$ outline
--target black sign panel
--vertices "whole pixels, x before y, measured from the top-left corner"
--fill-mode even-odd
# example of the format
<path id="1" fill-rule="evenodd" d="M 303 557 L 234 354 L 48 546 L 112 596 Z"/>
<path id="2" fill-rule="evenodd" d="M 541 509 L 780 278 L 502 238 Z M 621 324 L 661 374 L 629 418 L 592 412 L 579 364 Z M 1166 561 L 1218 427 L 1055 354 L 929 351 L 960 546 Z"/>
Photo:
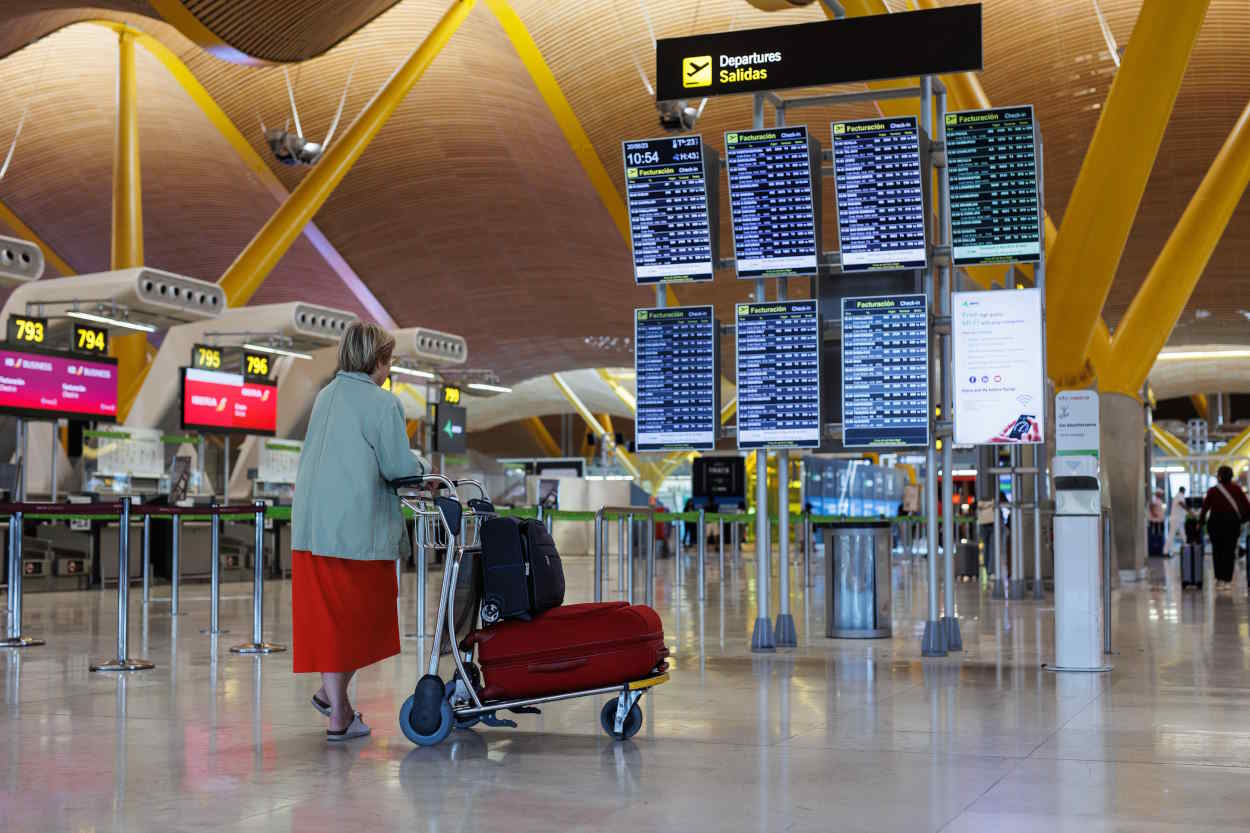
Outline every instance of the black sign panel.
<path id="1" fill-rule="evenodd" d="M 763 277 L 818 274 L 819 227 L 813 184 L 813 151 L 805 125 L 758 130 L 726 132 L 725 144 L 737 274 L 740 278 L 753 279 Z M 815 159 L 819 160 L 819 146 L 815 146 Z"/>
<path id="2" fill-rule="evenodd" d="M 211 345 L 195 344 L 192 348 L 191 362 L 190 366 L 197 369 L 221 371 L 223 367 L 223 357 L 221 349 Z"/>
<path id="3" fill-rule="evenodd" d="M 245 351 L 243 355 L 243 374 L 248 380 L 257 381 L 268 381 L 271 374 L 271 355 L 261 352 Z"/>
<path id="4" fill-rule="evenodd" d="M 75 322 L 72 331 L 72 338 L 70 346 L 72 351 L 88 354 L 107 355 L 108 351 L 108 330 L 104 327 L 93 326 Z"/>
<path id="5" fill-rule="evenodd" d="M 737 441 L 739 449 L 805 447 L 819 447 L 821 434 L 820 381 L 820 325 L 817 300 L 739 304 L 736 308 L 738 415 Z"/>
<path id="6" fill-rule="evenodd" d="M 925 267 L 926 255 L 924 189 L 920 159 L 919 134 L 916 117 L 893 118 L 833 123 L 832 128 L 841 267 L 844 272 L 884 269 L 918 269 Z"/>
<path id="7" fill-rule="evenodd" d="M 713 280 L 715 251 L 711 214 L 716 177 L 707 175 L 701 136 L 683 136 L 671 138 L 623 142 L 623 150 L 636 284 L 647 284 L 674 281 Z"/>
<path id="8" fill-rule="evenodd" d="M 635 351 L 636 397 L 635 439 L 637 451 L 654 451 L 670 449 L 714 449 L 719 421 L 716 324 L 711 306 L 640 309 L 635 311 Z"/>
<path id="9" fill-rule="evenodd" d="M 980 4 L 944 8 L 658 40 L 656 51 L 658 101 L 924 75 L 980 70 L 982 66 L 981 10 Z"/>
<path id="10" fill-rule="evenodd" d="M 926 299 L 923 294 L 842 299 L 843 446 L 850 447 L 892 446 L 928 446 L 929 378 L 928 372 L 929 337 Z"/>
<path id="11" fill-rule="evenodd" d="M 439 403 L 435 408 L 434 451 L 441 453 L 460 454 L 466 452 L 466 440 L 467 410 L 462 407 Z"/>
<path id="12" fill-rule="evenodd" d="M 953 258 L 956 265 L 1040 260 L 1042 241 L 1034 119 L 1031 105 L 987 110 L 950 113 L 946 115 L 947 173 L 950 190 Z"/>
<path id="13" fill-rule="evenodd" d="M 7 340 L 10 345 L 44 346 L 47 337 L 48 319 L 44 317 L 10 314 L 7 323 Z"/>
<path id="14" fill-rule="evenodd" d="M 746 493 L 746 482 L 745 459 L 740 456 L 701 456 L 692 460 L 692 496 L 697 503 L 711 503 L 721 505 L 732 504 L 745 501 Z"/>

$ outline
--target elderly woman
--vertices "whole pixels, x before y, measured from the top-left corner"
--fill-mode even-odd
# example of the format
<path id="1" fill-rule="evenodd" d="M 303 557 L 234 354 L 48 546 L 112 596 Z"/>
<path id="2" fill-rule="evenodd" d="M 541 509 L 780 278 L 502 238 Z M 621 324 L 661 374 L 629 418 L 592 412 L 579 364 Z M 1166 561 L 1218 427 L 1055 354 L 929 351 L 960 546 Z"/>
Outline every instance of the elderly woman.
<path id="1" fill-rule="evenodd" d="M 397 613 L 397 585 L 394 563 L 407 536 L 398 501 L 388 482 L 420 473 L 418 461 L 411 452 L 399 399 L 381 388 L 390 371 L 395 339 L 375 324 L 354 323 L 340 343 L 337 374 L 318 394 L 313 407 L 298 470 L 292 512 L 293 663 L 295 673 L 321 672 L 323 686 L 312 698 L 313 707 L 329 718 L 327 741 L 340 741 L 368 735 L 370 730 L 348 700 L 348 685 L 356 670 L 400 653 Z"/>

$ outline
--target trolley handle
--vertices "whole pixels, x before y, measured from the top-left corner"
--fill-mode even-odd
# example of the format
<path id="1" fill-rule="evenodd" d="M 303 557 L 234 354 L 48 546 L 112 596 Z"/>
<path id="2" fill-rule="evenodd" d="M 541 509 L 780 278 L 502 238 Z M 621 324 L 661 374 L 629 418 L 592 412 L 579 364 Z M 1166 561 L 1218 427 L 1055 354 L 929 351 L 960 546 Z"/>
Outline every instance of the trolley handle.
<path id="1" fill-rule="evenodd" d="M 388 482 L 389 486 L 396 491 L 405 490 L 427 490 L 433 492 L 446 488 L 454 491 L 454 483 L 449 479 L 439 474 L 420 474 L 395 479 Z"/>
<path id="2" fill-rule="evenodd" d="M 485 502 L 489 503 L 490 499 L 483 484 L 478 480 L 470 478 L 465 478 L 454 481 L 455 487 L 459 488 L 463 486 L 471 486 L 477 491 L 480 499 Z M 472 504 L 473 500 L 468 502 Z"/>

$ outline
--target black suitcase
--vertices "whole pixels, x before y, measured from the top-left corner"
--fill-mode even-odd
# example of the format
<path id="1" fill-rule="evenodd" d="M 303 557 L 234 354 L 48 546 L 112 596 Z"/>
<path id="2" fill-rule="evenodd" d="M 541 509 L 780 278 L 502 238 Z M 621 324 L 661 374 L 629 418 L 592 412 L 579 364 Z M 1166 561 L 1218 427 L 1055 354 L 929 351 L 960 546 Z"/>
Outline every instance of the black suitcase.
<path id="1" fill-rule="evenodd" d="M 1205 565 L 1203 548 L 1202 544 L 1187 543 L 1182 546 L 1181 553 L 1181 569 L 1182 589 L 1190 587 L 1202 589 L 1204 582 L 1204 571 Z"/>
<path id="2" fill-rule="evenodd" d="M 956 545 L 957 558 L 956 563 L 956 573 L 958 577 L 975 579 L 979 578 L 980 566 L 980 551 L 977 543 L 968 542 Z"/>
<path id="3" fill-rule="evenodd" d="M 482 524 L 480 537 L 482 576 L 482 622 L 487 625 L 511 618 L 529 619 L 530 615 L 561 605 L 564 597 L 565 583 L 561 561 L 553 541 L 544 524 L 535 520 L 517 520 L 509 518 L 492 518 Z"/>
<path id="4" fill-rule="evenodd" d="M 1161 522 L 1151 522 L 1148 527 L 1148 555 L 1154 557 L 1162 557 L 1165 555 L 1164 534 L 1164 524 Z"/>

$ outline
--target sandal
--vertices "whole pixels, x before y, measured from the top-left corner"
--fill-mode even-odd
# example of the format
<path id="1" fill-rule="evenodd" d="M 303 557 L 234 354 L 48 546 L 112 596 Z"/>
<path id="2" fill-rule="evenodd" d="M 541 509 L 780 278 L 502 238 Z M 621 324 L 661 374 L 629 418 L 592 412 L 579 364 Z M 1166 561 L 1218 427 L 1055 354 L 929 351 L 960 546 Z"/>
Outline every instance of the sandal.
<path id="1" fill-rule="evenodd" d="M 326 730 L 326 738 L 328 742 L 340 742 L 370 735 L 372 729 L 364 723 L 359 712 L 355 712 L 352 722 L 346 729 L 339 731 Z"/>
<path id="2" fill-rule="evenodd" d="M 329 717 L 331 713 L 331 704 L 322 700 L 315 694 L 311 697 L 311 704 L 322 716 Z"/>

